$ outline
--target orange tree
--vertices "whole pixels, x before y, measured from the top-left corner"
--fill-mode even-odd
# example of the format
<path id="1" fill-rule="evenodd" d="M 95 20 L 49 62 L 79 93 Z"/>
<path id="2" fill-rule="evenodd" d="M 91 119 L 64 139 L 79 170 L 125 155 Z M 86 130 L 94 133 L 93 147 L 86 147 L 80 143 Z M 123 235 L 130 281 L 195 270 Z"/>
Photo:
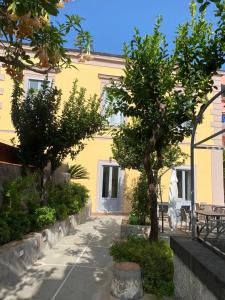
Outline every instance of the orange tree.
<path id="1" fill-rule="evenodd" d="M 130 45 L 126 45 L 124 54 L 125 64 L 125 75 L 121 77 L 119 83 L 115 83 L 108 90 L 110 99 L 115 113 L 121 111 L 128 119 L 128 123 L 118 128 L 124 141 L 124 135 L 131 145 L 138 148 L 138 155 L 133 155 L 140 158 L 144 167 L 148 185 L 151 227 L 150 240 L 158 240 L 157 201 L 157 187 L 159 172 L 163 164 L 165 149 L 175 146 L 191 133 L 192 121 L 199 107 L 204 101 L 206 94 L 212 91 L 213 87 L 212 77 L 224 62 L 223 44 L 218 42 L 218 34 L 213 32 L 212 25 L 206 22 L 204 16 L 204 9 L 200 15 L 196 17 L 196 3 L 192 1 L 190 7 L 192 16 L 191 21 L 179 26 L 176 34 L 174 51 L 170 52 L 164 35 L 160 32 L 161 18 L 156 23 L 153 34 L 142 37 L 136 32 Z"/>
<path id="2" fill-rule="evenodd" d="M 45 74 L 52 69 L 57 69 L 63 66 L 69 66 L 71 62 L 63 46 L 65 41 L 66 36 L 70 30 L 73 30 L 77 37 L 77 41 L 76 46 L 86 50 L 90 46 L 91 38 L 88 32 L 82 30 L 81 24 L 82 18 L 77 15 L 66 16 L 66 23 L 54 25 L 50 21 L 50 16 L 58 16 L 59 8 L 64 5 L 64 2 L 69 2 L 69 0 L 40 0 L 36 1 L 30 0 L 0 0 L 0 27 L 1 47 L 3 50 L 0 60 L 5 68 L 7 73 L 14 79 L 21 81 L 24 68 L 36 72 Z M 32 54 L 25 49 L 24 44 L 30 46 Z"/>

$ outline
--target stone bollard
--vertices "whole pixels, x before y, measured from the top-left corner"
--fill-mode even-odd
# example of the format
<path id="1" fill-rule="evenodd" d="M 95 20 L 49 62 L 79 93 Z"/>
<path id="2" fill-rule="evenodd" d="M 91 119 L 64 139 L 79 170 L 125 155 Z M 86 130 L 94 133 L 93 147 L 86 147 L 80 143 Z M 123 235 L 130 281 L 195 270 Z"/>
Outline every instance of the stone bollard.
<path id="1" fill-rule="evenodd" d="M 139 265 L 135 263 L 129 262 L 120 262 L 122 263 L 117 263 L 112 266 L 113 278 L 112 277 L 111 290 L 111 299 L 114 300 L 141 300 L 143 296 L 143 292 L 141 274 L 141 269 Z"/>

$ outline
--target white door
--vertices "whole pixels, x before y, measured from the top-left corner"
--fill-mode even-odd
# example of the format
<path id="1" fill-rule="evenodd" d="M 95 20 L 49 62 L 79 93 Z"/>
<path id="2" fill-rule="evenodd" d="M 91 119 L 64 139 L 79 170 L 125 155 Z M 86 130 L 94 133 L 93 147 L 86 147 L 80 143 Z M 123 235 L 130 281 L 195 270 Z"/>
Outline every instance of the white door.
<path id="1" fill-rule="evenodd" d="M 191 173 L 190 169 L 186 168 L 178 168 L 177 167 L 176 172 L 178 183 L 177 182 L 178 188 L 178 195 L 177 208 L 179 208 L 183 206 L 189 207 L 191 210 Z"/>
<path id="2" fill-rule="evenodd" d="M 118 165 L 108 164 L 104 164 L 103 162 L 100 166 L 100 181 L 99 202 L 99 210 L 102 211 L 121 211 L 121 201 L 122 181 L 122 174 L 121 170 Z"/>

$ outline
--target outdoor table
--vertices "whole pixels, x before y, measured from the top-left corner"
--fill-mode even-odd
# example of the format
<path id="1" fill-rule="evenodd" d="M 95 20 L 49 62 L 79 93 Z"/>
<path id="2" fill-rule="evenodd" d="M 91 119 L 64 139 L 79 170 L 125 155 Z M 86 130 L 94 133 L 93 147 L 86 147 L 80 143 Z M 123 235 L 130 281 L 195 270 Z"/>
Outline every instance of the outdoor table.
<path id="1" fill-rule="evenodd" d="M 212 218 L 218 220 L 222 218 L 225 218 L 225 213 L 215 211 L 211 210 L 213 211 L 205 210 L 196 210 L 196 214 L 197 216 L 200 215 L 204 216 L 206 221 L 206 229 L 208 233 L 209 231 L 209 225 L 208 227 L 209 218 Z M 217 228 L 218 230 L 218 227 Z"/>

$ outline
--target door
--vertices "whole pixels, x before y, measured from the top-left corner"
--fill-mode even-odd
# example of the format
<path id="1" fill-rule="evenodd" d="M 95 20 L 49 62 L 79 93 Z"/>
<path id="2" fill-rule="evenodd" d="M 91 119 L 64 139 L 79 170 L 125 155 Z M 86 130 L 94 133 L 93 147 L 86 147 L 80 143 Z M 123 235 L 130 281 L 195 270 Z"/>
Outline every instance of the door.
<path id="1" fill-rule="evenodd" d="M 121 211 L 121 198 L 122 176 L 121 170 L 118 165 L 106 164 L 101 164 L 100 167 L 100 181 L 99 210 L 102 211 Z"/>
<path id="2" fill-rule="evenodd" d="M 178 207 L 176 208 L 180 208 L 182 206 L 189 206 L 191 210 L 191 172 L 189 169 L 185 168 L 178 168 L 176 171 L 178 183 L 177 182 L 178 190 Z"/>

